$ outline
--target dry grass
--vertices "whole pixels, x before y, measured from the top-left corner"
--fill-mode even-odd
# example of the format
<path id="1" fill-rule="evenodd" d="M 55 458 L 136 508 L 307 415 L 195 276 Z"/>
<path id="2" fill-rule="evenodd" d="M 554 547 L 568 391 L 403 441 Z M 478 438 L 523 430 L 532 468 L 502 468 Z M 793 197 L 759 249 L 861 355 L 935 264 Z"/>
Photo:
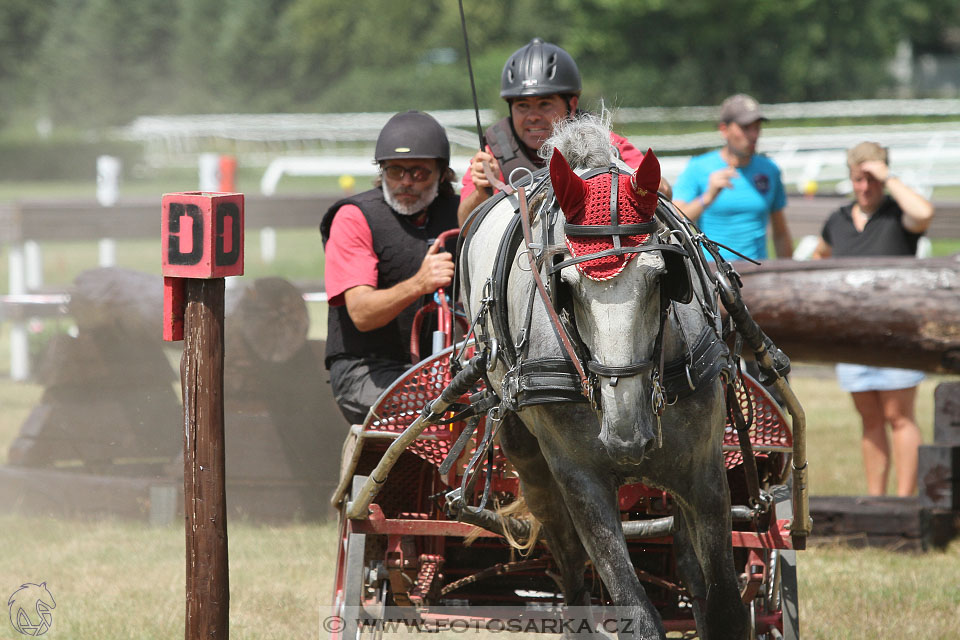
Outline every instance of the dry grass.
<path id="1" fill-rule="evenodd" d="M 113 520 L 71 521 L 0 515 L 0 588 L 12 593 L 21 583 L 46 581 L 57 602 L 50 638 L 144 639 L 181 637 L 184 621 L 184 533 L 181 527 L 151 528 L 143 524 Z M 873 549 L 857 550 L 835 545 L 815 546 L 799 554 L 801 617 L 805 639 L 954 638 L 960 613 L 960 539 L 945 551 L 916 554 Z M 272 528 L 234 519 L 229 528 L 231 637 L 243 639 L 317 638 L 319 620 L 329 612 L 337 541 L 335 524 L 291 524 Z M 815 493 L 851 494 L 864 490 L 858 445 L 859 425 L 847 394 L 838 389 L 829 368 L 798 367 L 792 382 L 806 409 L 809 421 L 811 485 Z M 35 385 L 0 383 L 0 450 L 4 451 L 43 389 Z M 919 417 L 927 442 L 931 437 L 933 379 L 921 385 Z M 0 638 L 12 637 L 8 623 L 0 621 Z"/>
<path id="2" fill-rule="evenodd" d="M 181 637 L 184 620 L 184 532 L 178 527 L 155 528 L 119 521 L 77 522 L 0 516 L 0 547 L 5 550 L 0 568 L 0 586 L 12 593 L 20 583 L 46 581 L 57 602 L 50 638 L 145 639 Z M 799 555 L 802 637 L 814 640 L 901 638 L 947 639 L 956 637 L 956 622 L 960 617 L 960 540 L 943 552 L 914 554 L 872 549 L 853 550 L 837 545 L 815 546 Z M 317 638 L 319 619 L 328 613 L 336 548 L 336 527 L 331 523 L 269 527 L 233 521 L 230 526 L 230 637 L 254 640 Z"/>
<path id="3" fill-rule="evenodd" d="M 815 546 L 798 554 L 799 588 L 803 637 L 809 640 L 851 640 L 902 639 L 947 640 L 957 638 L 957 622 L 960 618 L 960 540 L 955 540 L 946 551 L 923 553 L 894 552 L 878 549 L 851 549 L 837 545 Z"/>
<path id="4" fill-rule="evenodd" d="M 22 582 L 46 583 L 57 602 L 50 638 L 143 639 L 182 637 L 184 625 L 184 530 L 179 527 L 151 528 L 140 524 L 112 520 L 87 522 L 5 516 L 0 517 L 0 545 L 4 550 L 0 574 L 0 587 L 12 594 Z M 268 527 L 239 522 L 229 527 L 231 603 L 231 638 L 256 640 L 316 637 L 320 610 L 326 611 L 335 560 L 335 525 L 295 524 L 279 527 Z M 2 620 L 0 638 L 8 638 L 12 630 Z"/>

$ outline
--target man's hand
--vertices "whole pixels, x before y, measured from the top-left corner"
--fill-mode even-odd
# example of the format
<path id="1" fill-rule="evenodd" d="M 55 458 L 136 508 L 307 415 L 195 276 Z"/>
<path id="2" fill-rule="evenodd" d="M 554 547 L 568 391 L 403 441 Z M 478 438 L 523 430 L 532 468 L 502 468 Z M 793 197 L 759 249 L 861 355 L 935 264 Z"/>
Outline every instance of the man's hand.
<path id="1" fill-rule="evenodd" d="M 421 294 L 428 294 L 433 292 L 438 288 L 447 286 L 451 283 L 454 273 L 454 264 L 452 255 L 444 250 L 442 241 L 438 238 L 427 252 L 414 279 Z"/>
<path id="2" fill-rule="evenodd" d="M 730 166 L 711 173 L 708 179 L 707 189 L 703 196 L 703 201 L 704 207 L 708 207 L 716 198 L 721 190 L 732 188 L 732 179 L 737 175 L 737 168 Z"/>
<path id="3" fill-rule="evenodd" d="M 712 172 L 708 178 L 706 192 L 688 202 L 675 199 L 674 204 L 691 220 L 696 221 L 716 198 L 721 190 L 732 187 L 732 180 L 738 170 L 731 166 Z"/>
<path id="4" fill-rule="evenodd" d="M 344 291 L 344 299 L 348 314 L 355 325 L 361 331 L 369 331 L 386 325 L 399 315 L 404 309 L 423 295 L 432 293 L 440 287 L 449 285 L 454 274 L 454 264 L 452 255 L 443 250 L 443 244 L 439 238 L 429 249 L 418 270 L 413 276 L 387 289 L 377 289 L 368 285 L 359 285 Z"/>
<path id="5" fill-rule="evenodd" d="M 484 163 L 487 164 L 491 172 L 495 177 L 499 177 L 500 173 L 500 168 L 496 159 L 489 151 L 489 146 L 483 151 L 479 151 L 472 157 L 470 167 L 471 179 L 478 190 L 485 189 L 493 189 L 493 186 L 487 178 L 484 169 Z"/>

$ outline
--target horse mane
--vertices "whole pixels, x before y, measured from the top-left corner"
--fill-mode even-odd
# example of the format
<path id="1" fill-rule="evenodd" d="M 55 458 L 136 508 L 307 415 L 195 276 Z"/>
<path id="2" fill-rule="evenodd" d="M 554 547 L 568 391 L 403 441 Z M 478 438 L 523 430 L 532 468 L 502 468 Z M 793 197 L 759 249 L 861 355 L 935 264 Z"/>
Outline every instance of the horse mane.
<path id="1" fill-rule="evenodd" d="M 541 158 L 549 161 L 555 148 L 559 150 L 572 168 L 581 169 L 608 166 L 612 163 L 621 163 L 610 140 L 612 116 L 611 112 L 601 106 L 600 116 L 590 113 L 580 113 L 573 117 L 556 122 L 552 135 L 547 139 L 538 152 Z"/>

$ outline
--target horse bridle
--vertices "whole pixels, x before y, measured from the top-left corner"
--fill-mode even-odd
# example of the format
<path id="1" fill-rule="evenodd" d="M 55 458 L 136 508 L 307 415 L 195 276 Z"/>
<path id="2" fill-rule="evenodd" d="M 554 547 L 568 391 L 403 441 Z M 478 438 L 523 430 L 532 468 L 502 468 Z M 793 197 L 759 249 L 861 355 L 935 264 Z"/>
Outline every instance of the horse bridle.
<path id="1" fill-rule="evenodd" d="M 665 405 L 665 397 L 660 379 L 664 366 L 663 338 L 671 302 L 665 287 L 661 282 L 659 325 L 651 356 L 623 366 L 610 366 L 591 359 L 584 364 L 578 352 L 589 352 L 573 326 L 573 338 L 566 324 L 560 318 L 555 283 L 548 294 L 540 273 L 541 267 L 534 255 L 532 234 L 525 191 L 521 186 L 517 191 L 524 243 L 536 289 L 545 305 L 552 325 L 568 358 L 574 367 L 580 380 L 581 393 L 596 409 L 599 389 L 599 378 L 611 378 L 611 386 L 616 386 L 620 378 L 632 377 L 652 368 L 652 399 L 654 412 L 660 417 Z M 584 181 L 605 172 L 610 173 L 611 183 L 610 210 L 612 219 L 609 225 L 577 225 L 564 221 L 564 234 L 575 237 L 611 237 L 613 246 L 609 249 L 561 261 L 548 267 L 547 274 L 557 282 L 561 270 L 566 267 L 608 256 L 622 256 L 652 251 L 671 252 L 686 256 L 686 250 L 681 246 L 650 241 L 631 247 L 623 246 L 621 237 L 647 234 L 654 239 L 660 227 L 656 219 L 644 223 L 620 224 L 618 208 L 619 170 L 615 164 L 609 167 L 592 170 L 581 176 Z M 545 217 L 542 222 L 545 226 L 548 222 Z"/>

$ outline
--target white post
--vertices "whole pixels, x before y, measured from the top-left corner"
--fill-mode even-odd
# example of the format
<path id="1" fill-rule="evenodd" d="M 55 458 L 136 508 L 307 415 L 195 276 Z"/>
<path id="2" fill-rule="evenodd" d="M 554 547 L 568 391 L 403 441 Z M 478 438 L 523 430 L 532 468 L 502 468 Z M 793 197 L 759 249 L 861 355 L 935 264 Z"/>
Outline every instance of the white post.
<path id="1" fill-rule="evenodd" d="M 276 232 L 274 228 L 270 227 L 263 227 L 260 232 L 260 244 L 261 258 L 265 264 L 270 264 L 275 260 L 277 247 L 276 238 Z"/>
<path id="2" fill-rule="evenodd" d="M 119 198 L 119 184 L 122 164 L 120 159 L 112 156 L 102 155 L 97 158 L 97 200 L 103 206 L 107 207 L 115 205 Z"/>
<path id="3" fill-rule="evenodd" d="M 27 287 L 25 279 L 25 253 L 23 245 L 19 244 L 11 244 L 9 248 L 8 261 L 8 290 L 10 295 L 21 295 L 26 293 Z"/>
<path id="4" fill-rule="evenodd" d="M 12 323 L 10 338 L 10 378 L 15 381 L 23 381 L 29 377 L 29 352 L 27 326 L 23 320 L 17 320 Z M 19 244 L 12 244 L 9 249 L 8 263 L 9 267 L 9 294 L 14 295 L 22 295 L 26 293 L 24 247 Z"/>
<path id="5" fill-rule="evenodd" d="M 119 198 L 119 184 L 122 164 L 120 159 L 112 156 L 99 156 L 97 160 L 97 200 L 103 207 L 110 207 L 115 205 Z M 104 238 L 98 242 L 98 263 L 100 267 L 110 267 L 116 264 L 116 245 L 114 239 Z"/>
<path id="6" fill-rule="evenodd" d="M 42 251 L 39 244 L 36 241 L 28 240 L 23 243 L 26 289 L 33 291 L 39 289 L 43 286 L 43 264 Z"/>
<path id="7" fill-rule="evenodd" d="M 105 238 L 98 241 L 98 265 L 101 267 L 111 267 L 116 265 L 116 243 L 114 239 Z"/>
<path id="8" fill-rule="evenodd" d="M 215 153 L 203 153 L 199 155 L 199 191 L 216 192 L 219 190 L 219 184 L 220 180 L 219 171 L 219 155 Z"/>

